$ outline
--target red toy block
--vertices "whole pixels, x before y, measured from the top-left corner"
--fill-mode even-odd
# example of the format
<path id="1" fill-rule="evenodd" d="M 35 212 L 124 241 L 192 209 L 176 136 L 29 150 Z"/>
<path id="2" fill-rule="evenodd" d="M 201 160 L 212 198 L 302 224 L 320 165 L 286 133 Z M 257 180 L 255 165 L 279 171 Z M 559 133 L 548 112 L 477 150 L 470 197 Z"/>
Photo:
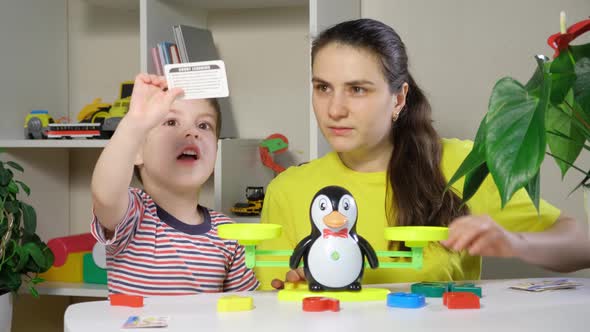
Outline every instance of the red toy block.
<path id="1" fill-rule="evenodd" d="M 109 297 L 111 306 L 116 306 L 139 307 L 143 307 L 143 298 L 144 297 L 135 295 L 117 294 L 110 294 Z"/>
<path id="2" fill-rule="evenodd" d="M 308 297 L 303 299 L 302 304 L 303 302 L 303 311 L 310 312 L 316 312 L 329 311 L 338 312 L 340 309 L 339 300 L 331 298 L 325 297 Z"/>
<path id="3" fill-rule="evenodd" d="M 470 292 L 448 292 L 443 294 L 443 304 L 449 309 L 480 309 L 480 301 L 479 297 L 475 294 Z"/>
<path id="4" fill-rule="evenodd" d="M 68 256 L 68 254 L 81 252 L 92 251 L 94 244 L 98 241 L 89 233 L 75 235 L 62 237 L 52 239 L 47 242 L 47 245 L 53 253 L 55 258 L 53 266 L 59 267 L 65 264 Z"/>

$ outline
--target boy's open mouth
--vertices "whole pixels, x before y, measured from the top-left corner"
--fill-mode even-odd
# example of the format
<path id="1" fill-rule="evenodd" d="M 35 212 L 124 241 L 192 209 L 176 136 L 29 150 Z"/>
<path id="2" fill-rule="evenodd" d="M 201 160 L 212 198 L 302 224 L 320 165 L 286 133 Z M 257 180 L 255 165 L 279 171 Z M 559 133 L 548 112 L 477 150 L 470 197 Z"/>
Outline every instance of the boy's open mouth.
<path id="1" fill-rule="evenodd" d="M 195 160 L 195 161 L 199 159 L 199 149 L 196 147 L 186 147 L 177 158 L 179 160 L 186 160 L 188 161 Z"/>

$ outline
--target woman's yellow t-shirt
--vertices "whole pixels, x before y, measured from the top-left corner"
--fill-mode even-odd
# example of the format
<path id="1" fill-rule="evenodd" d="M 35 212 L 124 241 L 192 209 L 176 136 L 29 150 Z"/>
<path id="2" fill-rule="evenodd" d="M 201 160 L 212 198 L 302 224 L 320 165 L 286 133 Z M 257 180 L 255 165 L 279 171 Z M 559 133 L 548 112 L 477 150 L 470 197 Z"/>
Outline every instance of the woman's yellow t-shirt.
<path id="1" fill-rule="evenodd" d="M 284 250 L 293 249 L 301 239 L 310 234 L 311 226 L 309 215 L 309 206 L 316 192 L 325 186 L 336 185 L 346 188 L 354 197 L 358 206 L 357 233 L 368 241 L 376 251 L 387 250 L 388 242 L 382 233 L 387 225 L 385 203 L 386 186 L 386 172 L 364 173 L 354 171 L 346 167 L 334 151 L 323 157 L 303 165 L 289 168 L 274 179 L 267 188 L 262 214 L 261 222 L 279 224 L 284 227 L 280 238 L 263 242 L 256 248 L 268 250 Z M 396 268 L 365 269 L 363 283 L 384 283 L 430 281 L 475 280 L 480 278 L 481 266 L 481 257 L 469 255 L 465 252 L 451 252 L 437 243 L 432 243 L 424 249 L 423 267 L 419 270 Z M 502 211 L 499 194 L 490 175 L 479 190 L 468 203 L 471 213 L 475 215 L 485 214 L 489 215 L 506 229 L 513 232 L 528 232 L 541 231 L 553 224 L 560 214 L 560 210 L 541 200 L 539 215 L 524 189 L 517 192 Z M 443 139 L 442 171 L 447 179 L 451 177 L 469 152 L 473 143 L 456 139 Z M 275 278 L 283 279 L 289 268 L 262 268 L 256 267 L 255 272 L 262 289 L 270 289 L 270 282 Z M 458 194 L 462 192 L 463 178 L 452 186 Z M 288 260 L 287 256 L 280 260 Z"/>

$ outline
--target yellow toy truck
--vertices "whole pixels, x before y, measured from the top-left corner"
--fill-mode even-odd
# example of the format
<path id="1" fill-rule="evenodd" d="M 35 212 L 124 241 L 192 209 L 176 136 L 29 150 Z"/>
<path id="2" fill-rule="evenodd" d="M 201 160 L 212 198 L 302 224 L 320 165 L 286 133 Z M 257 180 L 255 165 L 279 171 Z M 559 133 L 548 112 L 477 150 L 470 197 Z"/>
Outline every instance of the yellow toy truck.
<path id="1" fill-rule="evenodd" d="M 249 186 L 246 190 L 246 195 L 248 202 L 246 203 L 241 202 L 237 203 L 231 208 L 231 212 L 239 216 L 255 216 L 260 215 L 264 199 L 264 194 L 263 187 L 253 187 Z"/>
<path id="2" fill-rule="evenodd" d="M 133 88 L 133 81 L 126 81 L 121 83 L 119 99 L 115 100 L 114 104 L 103 103 L 100 98 L 95 99 L 92 103 L 87 105 L 79 112 L 77 117 L 79 122 L 96 123 L 101 123 L 100 133 L 101 131 L 101 138 L 110 138 L 113 134 L 120 121 L 129 109 L 130 102 L 130 98 Z"/>

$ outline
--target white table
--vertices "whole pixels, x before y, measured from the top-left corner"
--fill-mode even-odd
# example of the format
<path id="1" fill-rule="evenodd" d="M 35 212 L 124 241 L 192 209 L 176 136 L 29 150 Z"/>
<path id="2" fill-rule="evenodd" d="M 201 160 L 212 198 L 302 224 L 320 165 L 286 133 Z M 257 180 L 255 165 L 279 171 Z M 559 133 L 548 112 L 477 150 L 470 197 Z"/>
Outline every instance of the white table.
<path id="1" fill-rule="evenodd" d="M 576 289 L 549 291 L 535 293 L 516 290 L 507 288 L 521 281 L 536 279 L 478 281 L 477 285 L 482 287 L 481 309 L 450 310 L 443 306 L 441 298 L 427 298 L 427 305 L 419 309 L 404 309 L 387 307 L 385 301 L 357 303 L 341 302 L 341 311 L 314 313 L 301 311 L 301 302 L 283 302 L 278 300 L 275 292 L 241 293 L 254 296 L 255 310 L 243 312 L 217 313 L 217 298 L 229 294 L 223 293 L 189 296 L 149 298 L 145 299 L 143 308 L 113 307 L 106 301 L 80 303 L 69 306 L 65 314 L 65 332 L 119 331 L 125 320 L 132 315 L 170 316 L 169 326 L 165 329 L 146 329 L 150 331 L 256 331 L 299 332 L 316 331 L 320 332 L 343 331 L 365 332 L 374 331 L 455 331 L 459 330 L 482 331 L 590 331 L 590 279 L 571 278 L 584 284 Z M 395 291 L 409 291 L 409 284 L 380 285 Z M 145 329 L 125 331 L 145 331 Z"/>

